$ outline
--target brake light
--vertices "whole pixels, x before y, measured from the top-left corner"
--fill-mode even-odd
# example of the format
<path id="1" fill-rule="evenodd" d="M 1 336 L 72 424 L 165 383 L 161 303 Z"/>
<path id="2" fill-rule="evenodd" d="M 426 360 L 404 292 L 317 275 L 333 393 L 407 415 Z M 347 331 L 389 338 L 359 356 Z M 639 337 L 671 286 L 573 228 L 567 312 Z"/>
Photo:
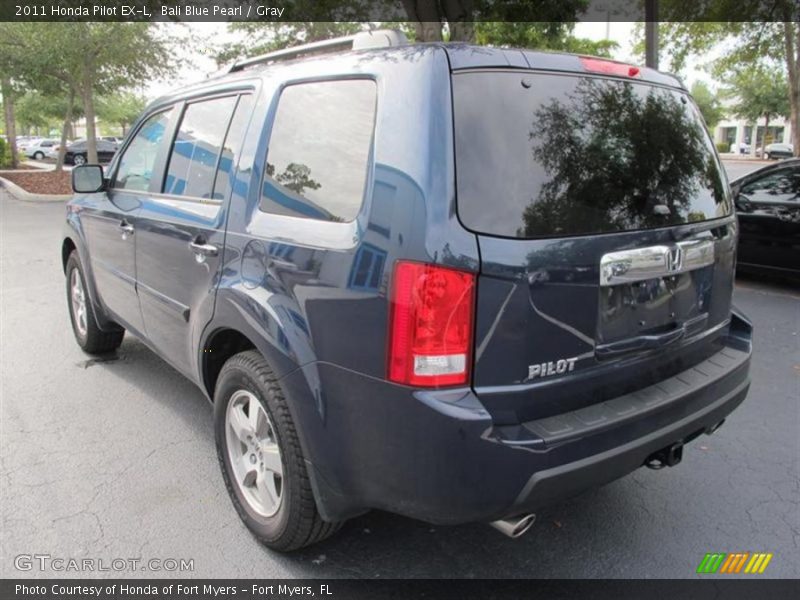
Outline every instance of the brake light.
<path id="1" fill-rule="evenodd" d="M 617 76 L 630 77 L 636 77 L 640 75 L 640 68 L 635 66 L 608 60 L 586 57 L 581 57 L 581 63 L 585 70 L 595 72 Z"/>
<path id="2" fill-rule="evenodd" d="M 468 272 L 417 262 L 399 261 L 395 264 L 390 297 L 388 365 L 388 380 L 408 385 L 432 387 L 467 384 L 469 380 L 469 368 L 472 358 L 475 275 Z"/>

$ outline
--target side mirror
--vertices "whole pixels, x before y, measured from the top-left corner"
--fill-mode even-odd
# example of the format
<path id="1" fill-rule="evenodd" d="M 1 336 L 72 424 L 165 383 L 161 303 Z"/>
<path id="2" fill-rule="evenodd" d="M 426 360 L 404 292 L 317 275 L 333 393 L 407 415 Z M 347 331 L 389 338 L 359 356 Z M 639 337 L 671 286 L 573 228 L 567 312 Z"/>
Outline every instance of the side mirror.
<path id="1" fill-rule="evenodd" d="M 752 209 L 752 205 L 748 196 L 740 192 L 735 195 L 734 204 L 736 209 L 742 212 L 750 212 Z"/>
<path id="2" fill-rule="evenodd" d="M 103 173 L 103 168 L 99 165 L 83 165 L 75 167 L 72 171 L 72 187 L 75 193 L 94 193 L 104 190 L 106 184 Z"/>

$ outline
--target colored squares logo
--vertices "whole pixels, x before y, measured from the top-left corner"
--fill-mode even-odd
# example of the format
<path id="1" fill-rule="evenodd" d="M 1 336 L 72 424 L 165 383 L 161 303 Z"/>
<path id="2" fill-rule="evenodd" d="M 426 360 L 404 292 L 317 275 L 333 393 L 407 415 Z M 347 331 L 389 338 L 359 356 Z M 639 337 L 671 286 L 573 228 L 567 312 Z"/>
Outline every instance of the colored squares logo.
<path id="1" fill-rule="evenodd" d="M 760 574 L 764 572 L 773 557 L 773 553 L 757 553 L 742 552 L 738 553 L 707 553 L 702 560 L 696 572 L 702 574 Z"/>

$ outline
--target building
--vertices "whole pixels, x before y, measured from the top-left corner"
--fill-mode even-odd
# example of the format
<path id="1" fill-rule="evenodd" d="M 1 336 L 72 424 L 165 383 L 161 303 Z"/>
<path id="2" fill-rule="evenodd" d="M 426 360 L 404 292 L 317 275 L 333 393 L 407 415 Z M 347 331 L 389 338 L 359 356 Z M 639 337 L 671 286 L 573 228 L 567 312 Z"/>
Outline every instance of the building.
<path id="1" fill-rule="evenodd" d="M 757 134 L 755 142 L 755 149 L 751 146 L 753 129 L 753 123 L 745 120 L 725 119 L 718 123 L 714 132 L 714 141 L 719 144 L 728 144 L 724 151 L 751 153 L 757 148 L 763 147 L 766 132 L 766 144 L 782 142 L 792 144 L 789 120 L 781 117 L 774 117 L 770 119 L 769 130 L 765 131 L 766 122 L 763 117 L 758 120 Z"/>

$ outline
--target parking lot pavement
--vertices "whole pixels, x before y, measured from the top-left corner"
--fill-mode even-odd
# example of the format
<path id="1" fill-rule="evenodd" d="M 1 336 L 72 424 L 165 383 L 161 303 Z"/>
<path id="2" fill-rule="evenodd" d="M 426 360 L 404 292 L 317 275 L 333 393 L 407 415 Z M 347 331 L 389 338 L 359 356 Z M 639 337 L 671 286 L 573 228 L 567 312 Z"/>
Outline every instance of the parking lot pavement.
<path id="1" fill-rule="evenodd" d="M 722 162 L 725 168 L 729 180 L 733 181 L 751 172 L 770 164 L 773 164 L 778 161 L 747 159 L 728 159 L 723 156 L 722 158 Z"/>
<path id="2" fill-rule="evenodd" d="M 0 190 L 0 517 L 0 577 L 41 575 L 14 570 L 13 558 L 19 554 L 42 553 L 68 558 L 193 558 L 195 572 L 158 574 L 208 577 L 692 577 L 705 552 L 763 551 L 775 554 L 764 577 L 800 577 L 799 401 L 800 363 L 800 293 L 794 288 L 744 279 L 736 290 L 736 302 L 756 323 L 751 395 L 714 436 L 697 438 L 686 450 L 682 465 L 656 472 L 642 469 L 628 477 L 542 511 L 530 533 L 515 541 L 482 524 L 441 528 L 377 512 L 350 521 L 334 539 L 290 556 L 277 555 L 258 544 L 241 524 L 227 497 L 215 457 L 210 406 L 200 392 L 132 337 L 127 337 L 114 361 L 95 362 L 79 350 L 70 333 L 59 254 L 63 205 L 19 203 Z M 74 573 L 47 572 L 43 576 L 78 576 Z"/>

